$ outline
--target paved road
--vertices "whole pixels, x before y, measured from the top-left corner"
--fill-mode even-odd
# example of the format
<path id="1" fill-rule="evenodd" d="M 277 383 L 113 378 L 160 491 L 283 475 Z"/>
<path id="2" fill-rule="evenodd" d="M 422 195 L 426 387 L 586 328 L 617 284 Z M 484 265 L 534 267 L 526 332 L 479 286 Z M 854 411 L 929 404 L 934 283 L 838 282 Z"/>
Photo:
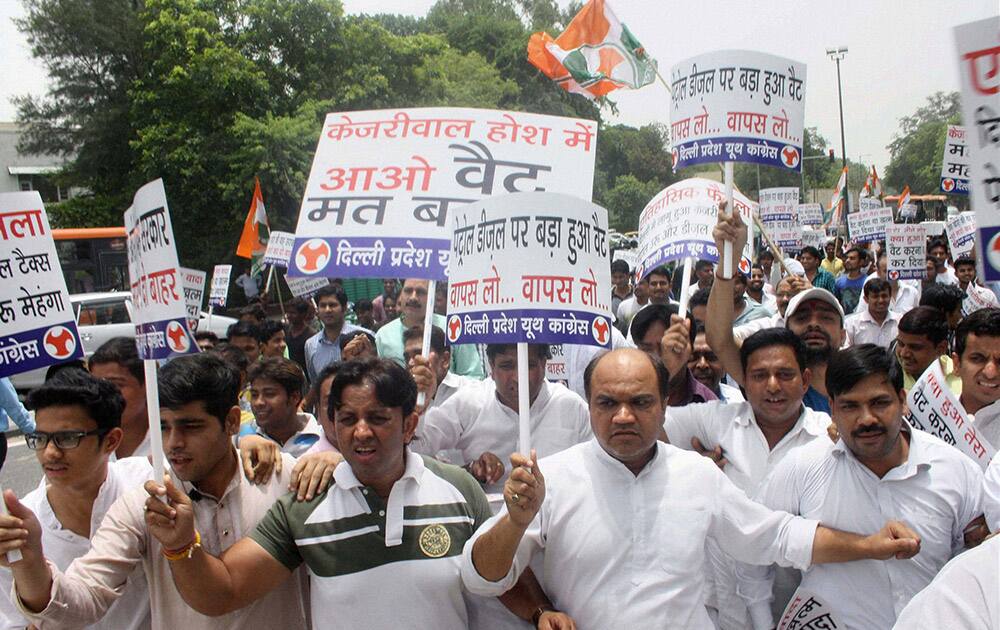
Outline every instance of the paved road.
<path id="1" fill-rule="evenodd" d="M 22 497 L 33 489 L 37 487 L 42 477 L 42 472 L 34 453 L 26 447 L 23 436 L 8 437 L 8 452 L 6 460 L 0 473 L 0 484 L 5 489 L 13 489 L 18 497 Z"/>

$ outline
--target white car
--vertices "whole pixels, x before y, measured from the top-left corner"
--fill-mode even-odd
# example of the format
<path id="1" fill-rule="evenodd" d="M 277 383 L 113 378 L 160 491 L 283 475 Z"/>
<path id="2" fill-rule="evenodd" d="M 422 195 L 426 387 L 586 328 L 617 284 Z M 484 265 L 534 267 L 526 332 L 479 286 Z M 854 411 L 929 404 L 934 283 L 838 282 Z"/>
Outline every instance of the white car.
<path id="1" fill-rule="evenodd" d="M 135 337 L 135 328 L 131 321 L 131 294 L 126 292 L 70 294 L 70 299 L 86 357 L 92 355 L 96 349 L 112 338 L 119 337 Z M 237 321 L 233 318 L 209 314 L 202 310 L 197 330 L 212 330 L 220 339 L 225 338 L 228 327 Z M 11 381 L 17 390 L 27 390 L 42 385 L 47 368 L 41 368 L 12 376 Z"/>

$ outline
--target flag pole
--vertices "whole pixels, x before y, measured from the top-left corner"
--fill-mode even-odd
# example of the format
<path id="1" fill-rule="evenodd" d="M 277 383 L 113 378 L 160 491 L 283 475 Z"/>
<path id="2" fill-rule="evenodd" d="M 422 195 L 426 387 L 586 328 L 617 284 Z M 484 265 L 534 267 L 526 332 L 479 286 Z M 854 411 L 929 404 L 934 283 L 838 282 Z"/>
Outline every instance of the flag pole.
<path id="1" fill-rule="evenodd" d="M 518 450 L 526 458 L 531 458 L 530 415 L 530 405 L 528 367 L 528 344 L 524 342 L 517 342 L 518 395 L 519 415 Z"/>
<path id="2" fill-rule="evenodd" d="M 725 194 L 727 201 L 727 210 L 731 213 L 737 212 L 734 206 L 734 162 L 728 161 L 724 163 L 724 178 Z M 727 240 L 723 242 L 723 249 L 721 262 L 722 272 L 722 278 L 727 279 L 732 279 L 735 267 L 734 261 L 733 242 Z"/>
<path id="3" fill-rule="evenodd" d="M 421 356 L 425 357 L 429 357 L 434 311 L 434 300 L 436 293 L 437 280 L 430 280 L 428 283 L 426 307 L 422 340 Z M 418 392 L 417 403 L 417 407 L 423 407 L 426 401 L 426 396 L 425 392 Z"/>

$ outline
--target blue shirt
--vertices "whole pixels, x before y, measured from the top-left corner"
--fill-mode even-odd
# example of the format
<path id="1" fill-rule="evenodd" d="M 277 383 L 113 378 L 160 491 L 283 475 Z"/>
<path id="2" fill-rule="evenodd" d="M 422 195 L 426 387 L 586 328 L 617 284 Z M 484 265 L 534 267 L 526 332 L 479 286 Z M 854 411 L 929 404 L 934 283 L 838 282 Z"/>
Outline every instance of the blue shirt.
<path id="1" fill-rule="evenodd" d="M 803 398 L 803 404 L 813 410 L 818 412 L 831 413 L 831 408 L 828 399 L 825 397 L 817 390 L 810 385 L 806 393 Z"/>
<path id="2" fill-rule="evenodd" d="M 369 329 L 345 322 L 336 341 L 331 341 L 326 338 L 325 332 L 321 331 L 305 341 L 305 352 L 306 370 L 309 378 L 312 382 L 326 366 L 341 359 L 340 340 L 346 335 L 359 330 L 375 336 Z"/>
<path id="3" fill-rule="evenodd" d="M 0 431 L 7 432 L 10 428 L 10 422 L 11 418 L 17 426 L 24 433 L 32 433 L 36 430 L 34 420 L 18 399 L 16 390 L 8 378 L 0 378 Z"/>

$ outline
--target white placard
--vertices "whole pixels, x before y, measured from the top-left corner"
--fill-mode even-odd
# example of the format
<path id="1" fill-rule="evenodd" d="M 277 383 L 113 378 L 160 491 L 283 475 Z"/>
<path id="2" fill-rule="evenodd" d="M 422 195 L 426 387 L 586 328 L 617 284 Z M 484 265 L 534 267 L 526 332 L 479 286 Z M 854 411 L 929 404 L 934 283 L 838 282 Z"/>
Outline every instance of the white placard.
<path id="1" fill-rule="evenodd" d="M 567 385 L 569 376 L 564 347 L 562 344 L 554 344 L 550 346 L 551 358 L 546 361 L 546 373 L 545 377 L 547 381 L 558 382 Z"/>
<path id="2" fill-rule="evenodd" d="M 956 44 L 962 95 L 961 99 L 963 120 L 968 135 L 970 194 L 971 209 L 976 213 L 978 229 L 977 245 L 979 249 L 977 257 L 978 275 L 985 283 L 1000 281 L 1000 15 L 955 27 L 953 31 Z"/>
<path id="3" fill-rule="evenodd" d="M 638 249 L 632 249 L 624 250 L 620 249 L 615 251 L 612 257 L 613 261 L 622 260 L 626 262 L 629 266 L 630 272 L 634 272 L 638 263 Z"/>
<path id="4" fill-rule="evenodd" d="M 900 207 L 899 214 L 900 218 L 906 220 L 913 220 L 917 218 L 918 208 L 917 204 L 909 203 Z"/>
<path id="5" fill-rule="evenodd" d="M 710 162 L 752 162 L 799 172 L 801 167 L 806 67 L 800 62 L 754 51 L 729 50 L 706 53 L 682 61 L 671 68 L 671 135 L 674 169 Z"/>
<path id="6" fill-rule="evenodd" d="M 719 255 L 712 236 L 712 231 L 717 222 L 718 202 L 726 198 L 723 184 L 702 178 L 690 178 L 674 184 L 659 192 L 646 206 L 639 218 L 639 245 L 638 249 L 639 269 L 637 277 L 642 277 L 659 265 L 689 257 L 718 262 Z M 734 205 L 741 213 L 744 223 L 752 226 L 752 213 L 757 212 L 757 204 L 734 190 Z M 750 256 L 749 242 L 742 256 Z"/>
<path id="7" fill-rule="evenodd" d="M 823 222 L 823 209 L 822 204 L 816 203 L 808 203 L 806 204 L 798 204 L 796 207 L 796 215 L 799 223 L 805 226 L 820 226 Z"/>
<path id="8" fill-rule="evenodd" d="M 926 278 L 926 231 L 925 226 L 917 224 L 893 224 L 886 227 L 885 231 L 887 252 L 887 274 L 890 280 L 921 279 Z"/>
<path id="9" fill-rule="evenodd" d="M 969 190 L 969 166 L 970 160 L 965 127 L 957 125 L 949 125 L 946 133 L 942 164 L 940 188 L 944 193 L 967 195 Z"/>
<path id="10" fill-rule="evenodd" d="M 866 243 L 884 239 L 886 227 L 893 224 L 893 215 L 891 207 L 877 207 L 848 214 L 848 227 L 851 240 L 857 243 Z"/>
<path id="11" fill-rule="evenodd" d="M 809 246 L 815 247 L 820 252 L 821 257 L 825 255 L 824 250 L 827 238 L 825 232 L 821 230 L 814 230 L 807 228 L 803 228 L 801 239 L 802 248 Z"/>
<path id="12" fill-rule="evenodd" d="M 325 277 L 313 277 L 299 278 L 286 276 L 285 279 L 293 296 L 298 297 L 306 298 L 310 297 L 323 287 L 329 285 L 329 279 Z"/>
<path id="13" fill-rule="evenodd" d="M 570 343 L 611 347 L 611 288 L 607 236 L 607 210 L 587 201 L 557 193 L 521 193 L 490 198 L 456 209 L 449 274 L 447 337 L 451 343 Z"/>
<path id="14" fill-rule="evenodd" d="M 777 625 L 777 630 L 831 630 L 845 627 L 838 622 L 836 616 L 830 606 L 813 593 L 799 587 L 794 594 L 782 614 Z"/>
<path id="15" fill-rule="evenodd" d="M 927 432 L 954 446 L 970 457 L 985 470 L 996 451 L 984 436 L 978 435 L 973 423 L 968 421 L 968 415 L 958 398 L 947 385 L 939 361 L 933 361 L 913 386 L 907 396 L 907 402 L 910 413 L 909 422 L 913 427 Z"/>
<path id="16" fill-rule="evenodd" d="M 535 191 L 561 192 L 591 199 L 597 142 L 597 122 L 519 112 L 455 108 L 429 108 L 329 113 L 318 144 L 298 220 L 294 250 L 289 269 L 290 276 L 446 278 L 454 208 L 496 194 Z"/>
<path id="17" fill-rule="evenodd" d="M 972 282 L 968 286 L 966 292 L 966 297 L 963 301 L 962 306 L 962 316 L 965 317 L 975 311 L 985 308 L 995 308 L 1000 307 L 1000 303 L 993 291 L 985 287 L 980 286 Z"/>
<path id="18" fill-rule="evenodd" d="M 206 276 L 206 272 L 182 267 L 180 270 L 182 280 L 189 327 L 192 331 L 196 330 L 200 319 L 201 309 L 205 288 Z"/>
<path id="19" fill-rule="evenodd" d="M 83 357 L 83 349 L 44 206 L 38 191 L 0 194 L 0 322 L 2 329 L 0 344 L 0 376 L 7 376 Z"/>
<path id="20" fill-rule="evenodd" d="M 162 180 L 158 179 L 143 186 L 136 192 L 132 205 L 125 211 L 124 218 L 127 235 L 128 263 L 133 309 L 132 318 L 136 331 L 136 344 L 141 359 L 161 359 L 199 351 L 188 328 L 184 295 L 168 207 Z"/>
<path id="21" fill-rule="evenodd" d="M 976 214 L 973 212 L 962 212 L 953 216 L 947 221 L 946 230 L 949 241 L 951 253 L 954 258 L 973 251 L 975 246 L 976 224 Z"/>
<path id="22" fill-rule="evenodd" d="M 288 263 L 292 253 L 295 236 L 291 233 L 279 231 L 273 231 L 269 233 L 267 247 L 263 259 L 263 263 L 278 266 L 284 268 L 288 268 Z"/>
<path id="23" fill-rule="evenodd" d="M 883 202 L 877 198 L 873 197 L 859 197 L 858 210 L 860 211 L 877 209 L 883 206 Z"/>
<path id="24" fill-rule="evenodd" d="M 798 222 L 796 214 L 800 189 L 793 187 L 763 189 L 759 191 L 759 214 L 762 223 L 772 241 L 787 254 L 793 254 L 801 248 L 802 234 L 802 225 Z"/>
<path id="25" fill-rule="evenodd" d="M 229 286 L 232 268 L 232 265 L 216 265 L 213 269 L 213 274 L 211 282 L 209 301 L 210 306 L 226 307 Z"/>

